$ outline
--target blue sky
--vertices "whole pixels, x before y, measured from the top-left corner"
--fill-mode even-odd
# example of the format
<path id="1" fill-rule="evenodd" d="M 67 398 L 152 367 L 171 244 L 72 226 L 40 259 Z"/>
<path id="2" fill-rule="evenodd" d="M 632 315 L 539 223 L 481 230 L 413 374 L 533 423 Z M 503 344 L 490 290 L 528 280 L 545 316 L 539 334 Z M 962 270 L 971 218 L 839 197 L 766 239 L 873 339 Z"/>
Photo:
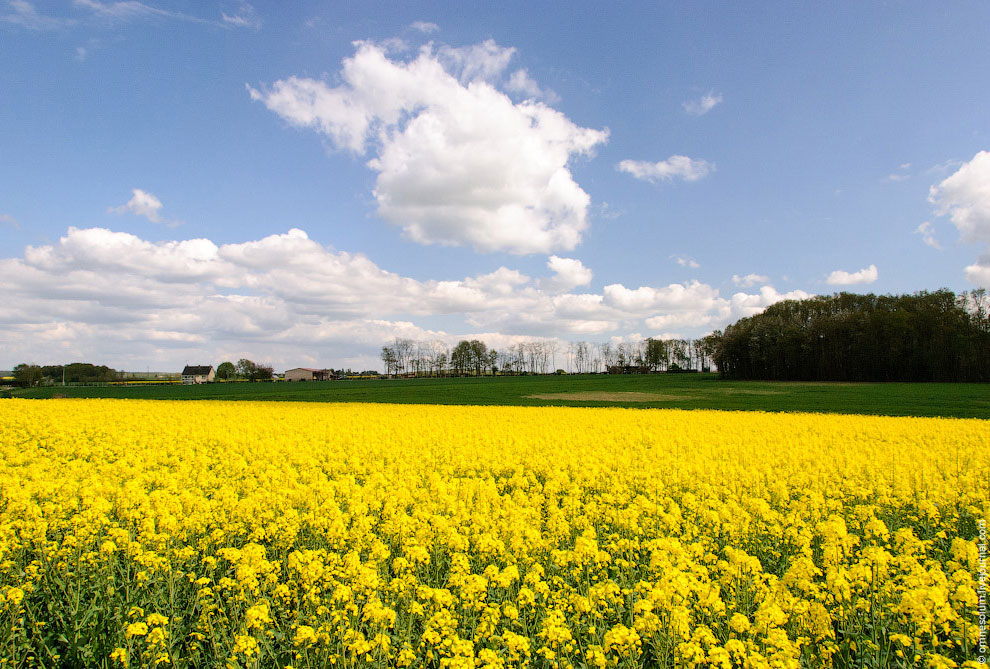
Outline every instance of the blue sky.
<path id="1" fill-rule="evenodd" d="M 381 345 L 395 336 L 451 341 L 477 335 L 497 348 L 528 339 L 619 341 L 650 336 L 699 336 L 783 299 L 843 290 L 897 293 L 946 287 L 960 291 L 990 284 L 990 7 L 985 3 L 625 3 L 619 10 L 596 3 L 343 3 L 133 2 L 0 0 L 0 285 L 7 298 L 0 337 L 0 365 L 85 359 L 127 369 L 164 368 L 247 356 L 276 365 L 371 366 Z"/>

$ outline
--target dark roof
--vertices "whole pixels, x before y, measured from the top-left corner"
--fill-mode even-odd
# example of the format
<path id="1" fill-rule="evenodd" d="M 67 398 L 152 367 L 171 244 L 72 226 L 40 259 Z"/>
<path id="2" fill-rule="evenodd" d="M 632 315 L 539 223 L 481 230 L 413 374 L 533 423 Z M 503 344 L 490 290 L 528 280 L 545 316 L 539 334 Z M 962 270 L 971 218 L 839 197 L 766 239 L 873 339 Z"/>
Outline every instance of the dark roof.
<path id="1" fill-rule="evenodd" d="M 192 366 L 186 365 L 182 372 L 182 376 L 190 376 L 208 375 L 213 368 L 212 366 Z"/>

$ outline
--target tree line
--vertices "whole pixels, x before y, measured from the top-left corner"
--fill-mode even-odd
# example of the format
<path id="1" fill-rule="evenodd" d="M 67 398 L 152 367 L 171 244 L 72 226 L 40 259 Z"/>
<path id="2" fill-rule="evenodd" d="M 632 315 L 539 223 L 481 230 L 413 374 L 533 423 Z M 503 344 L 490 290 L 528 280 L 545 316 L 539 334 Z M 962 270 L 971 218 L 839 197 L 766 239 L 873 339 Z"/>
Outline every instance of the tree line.
<path id="1" fill-rule="evenodd" d="M 63 365 L 40 365 L 23 363 L 15 366 L 12 371 L 15 384 L 24 387 L 33 387 L 43 385 L 47 385 L 87 383 L 105 383 L 122 379 L 122 373 L 107 366 L 88 363 L 74 363 Z"/>
<path id="2" fill-rule="evenodd" d="M 582 373 L 598 373 L 617 368 L 624 370 L 634 368 L 638 371 L 709 371 L 713 365 L 714 339 L 710 336 L 699 339 L 669 339 L 649 338 L 637 341 L 613 343 L 580 341 L 563 343 L 553 338 L 516 343 L 499 350 L 490 348 L 481 340 L 462 340 L 452 347 L 441 339 L 424 341 L 399 338 L 382 347 L 380 355 L 386 375 L 447 376 L 510 374 L 547 374 L 557 372 Z"/>
<path id="3" fill-rule="evenodd" d="M 944 289 L 907 295 L 862 295 L 846 293 L 780 302 L 751 317 L 745 318 L 712 335 L 716 352 L 715 359 L 722 377 L 733 379 L 750 379 L 820 381 L 990 381 L 990 298 L 984 288 L 960 294 Z"/>
<path id="4" fill-rule="evenodd" d="M 251 381 L 271 381 L 274 373 L 273 367 L 269 365 L 258 364 L 248 359 L 242 358 L 235 364 L 228 361 L 223 362 L 218 365 L 215 371 L 216 380 L 229 381 L 240 379 Z"/>

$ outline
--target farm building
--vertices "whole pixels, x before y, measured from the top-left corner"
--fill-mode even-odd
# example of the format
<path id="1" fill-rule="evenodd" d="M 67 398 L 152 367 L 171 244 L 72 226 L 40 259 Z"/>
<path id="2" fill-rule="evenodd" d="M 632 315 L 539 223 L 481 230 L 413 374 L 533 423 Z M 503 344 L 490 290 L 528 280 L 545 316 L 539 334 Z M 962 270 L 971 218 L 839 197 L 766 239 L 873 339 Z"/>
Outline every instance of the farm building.
<path id="1" fill-rule="evenodd" d="M 645 366 L 629 365 L 615 365 L 607 367 L 608 374 L 645 374 L 650 372 L 649 368 Z"/>
<path id="2" fill-rule="evenodd" d="M 319 381 L 328 380 L 333 378 L 333 371 L 328 369 L 298 368 L 294 368 L 285 371 L 284 376 L 284 381 Z"/>
<path id="3" fill-rule="evenodd" d="M 215 371 L 213 366 L 194 366 L 186 365 L 181 374 L 181 380 L 182 384 L 187 385 L 207 383 L 213 382 L 215 377 Z"/>

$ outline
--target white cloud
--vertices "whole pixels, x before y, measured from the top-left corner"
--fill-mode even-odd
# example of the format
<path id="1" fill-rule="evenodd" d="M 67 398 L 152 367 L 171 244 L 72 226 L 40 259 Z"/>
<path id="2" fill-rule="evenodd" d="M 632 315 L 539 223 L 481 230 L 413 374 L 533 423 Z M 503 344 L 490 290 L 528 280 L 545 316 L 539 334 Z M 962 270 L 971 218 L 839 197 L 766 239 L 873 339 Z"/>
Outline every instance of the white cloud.
<path id="1" fill-rule="evenodd" d="M 417 243 L 473 247 L 480 251 L 505 251 L 522 254 L 574 249 L 586 228 L 589 197 L 574 180 L 567 164 L 574 156 L 588 155 L 608 137 L 607 131 L 579 127 L 558 111 L 531 99 L 516 104 L 493 83 L 502 78 L 515 50 L 488 41 L 471 47 L 426 46 L 408 62 L 391 58 L 382 45 L 360 42 L 354 55 L 344 60 L 339 87 L 308 78 L 289 77 L 261 90 L 248 87 L 251 96 L 293 125 L 311 128 L 328 137 L 334 145 L 361 155 L 370 149 L 375 154 L 366 164 L 378 173 L 374 191 L 379 215 Z"/>
<path id="2" fill-rule="evenodd" d="M 900 182 L 908 180 L 912 176 L 905 171 L 910 169 L 912 165 L 909 161 L 908 163 L 903 163 L 898 166 L 898 171 L 890 174 L 883 180 L 892 183 Z"/>
<path id="3" fill-rule="evenodd" d="M 414 30 L 426 34 L 433 33 L 439 31 L 440 27 L 436 23 L 420 21 L 415 21 L 409 27 Z"/>
<path id="4" fill-rule="evenodd" d="M 694 259 L 690 257 L 686 256 L 681 256 L 674 255 L 669 256 L 676 261 L 679 266 L 695 269 L 700 268 L 700 264 Z"/>
<path id="5" fill-rule="evenodd" d="M 33 4 L 27 0 L 8 0 L 6 4 L 10 10 L 9 14 L 0 15 L 0 21 L 20 26 L 29 30 L 55 30 L 69 26 L 73 24 L 74 20 L 52 17 L 38 13 Z"/>
<path id="6" fill-rule="evenodd" d="M 453 75 L 464 84 L 480 81 L 496 83 L 506 70 L 517 49 L 513 47 L 501 47 L 493 39 L 488 39 L 483 42 L 465 47 L 455 47 L 448 45 L 440 45 L 436 50 L 436 59 L 442 65 L 446 72 Z"/>
<path id="7" fill-rule="evenodd" d="M 937 216 L 948 216 L 950 220 L 959 230 L 962 241 L 969 243 L 990 243 L 990 151 L 980 151 L 968 163 L 964 163 L 958 170 L 940 183 L 930 188 L 929 201 L 934 205 Z"/>
<path id="8" fill-rule="evenodd" d="M 658 332 L 667 331 L 671 328 L 679 328 L 685 326 L 697 328 L 707 326 L 711 323 L 724 319 L 724 315 L 703 311 L 694 311 L 671 314 L 666 314 L 645 319 L 645 323 L 650 330 Z"/>
<path id="9" fill-rule="evenodd" d="M 801 290 L 796 290 L 785 293 L 779 293 L 773 286 L 762 286 L 758 294 L 735 293 L 730 299 L 730 312 L 733 320 L 743 317 L 753 316 L 775 303 L 786 300 L 800 300 L 807 299 L 813 295 Z"/>
<path id="10" fill-rule="evenodd" d="M 13 215 L 7 214 L 0 214 L 0 224 L 5 224 L 15 229 L 20 229 L 20 224 L 18 220 Z"/>
<path id="11" fill-rule="evenodd" d="M 921 235 L 924 243 L 933 248 L 941 250 L 942 247 L 934 235 L 934 227 L 931 222 L 925 221 L 916 228 L 914 232 Z"/>
<path id="12" fill-rule="evenodd" d="M 869 284 L 875 282 L 878 278 L 878 271 L 876 266 L 871 264 L 869 267 L 851 273 L 843 270 L 836 270 L 830 273 L 825 282 L 830 285 L 842 285 Z"/>
<path id="13" fill-rule="evenodd" d="M 979 287 L 990 289 L 990 255 L 984 255 L 975 264 L 965 267 L 965 273 L 968 280 Z"/>
<path id="14" fill-rule="evenodd" d="M 550 291 L 569 291 L 576 287 L 589 284 L 593 277 L 593 272 L 577 259 L 560 257 L 553 255 L 548 258 L 547 267 L 554 273 L 553 277 L 543 283 Z"/>
<path id="15" fill-rule="evenodd" d="M 767 284 L 771 281 L 768 276 L 751 273 L 744 276 L 734 275 L 732 277 L 732 282 L 739 287 L 750 287 L 762 284 Z"/>
<path id="16" fill-rule="evenodd" d="M 209 21 L 183 13 L 165 10 L 134 0 L 123 0 L 112 2 L 102 2 L 98 0 L 73 0 L 73 5 L 79 9 L 89 11 L 94 18 L 112 22 L 122 22 L 152 18 L 165 18 L 197 23 L 210 23 Z"/>
<path id="17" fill-rule="evenodd" d="M 754 313 L 776 300 L 804 294 L 798 292 L 782 295 L 766 285 L 756 294 L 737 293 L 727 300 L 713 287 L 697 281 L 633 288 L 611 283 L 600 293 L 567 292 L 591 282 L 592 272 L 576 259 L 553 256 L 547 261 L 548 275 L 533 278 L 507 267 L 457 280 L 417 280 L 382 269 L 365 256 L 326 248 L 298 229 L 243 243 L 217 244 L 207 238 L 151 242 L 135 235 L 98 228 L 71 228 L 56 243 L 26 247 L 22 258 L 0 259 L 0 291 L 6 300 L 0 315 L 0 367 L 26 360 L 88 359 L 139 370 L 160 360 L 176 366 L 184 360 L 216 361 L 225 357 L 246 357 L 295 367 L 305 355 L 335 366 L 359 359 L 371 366 L 381 345 L 395 335 L 452 340 L 478 332 L 505 338 L 568 337 L 601 337 L 644 328 L 684 332 L 723 326 L 733 318 Z M 440 316 L 453 327 L 444 332 L 433 325 Z"/>
<path id="18" fill-rule="evenodd" d="M 934 165 L 927 169 L 925 173 L 930 175 L 943 174 L 951 170 L 953 170 L 964 164 L 964 161 L 955 159 L 950 159 Z"/>
<path id="19" fill-rule="evenodd" d="M 646 313 L 660 311 L 672 312 L 677 311 L 706 310 L 715 307 L 718 303 L 718 291 L 709 285 L 696 281 L 692 281 L 682 284 L 676 283 L 663 287 L 642 286 L 636 289 L 629 289 L 620 284 L 605 285 L 603 292 L 604 304 L 618 310 L 633 313 Z"/>
<path id="20" fill-rule="evenodd" d="M 242 2 L 237 12 L 231 15 L 223 12 L 221 14 L 224 23 L 234 27 L 257 30 L 261 28 L 262 23 L 253 6 L 246 2 Z"/>
<path id="21" fill-rule="evenodd" d="M 702 179 L 715 169 L 714 164 L 704 160 L 699 160 L 680 155 L 674 155 L 665 160 L 654 163 L 646 161 L 624 160 L 618 164 L 618 169 L 629 174 L 638 179 L 653 182 L 667 181 L 679 178 L 691 182 Z"/>
<path id="22" fill-rule="evenodd" d="M 712 90 L 699 99 L 685 102 L 682 105 L 686 112 L 692 115 L 699 116 L 706 114 L 723 101 L 722 95 Z"/>
<path id="23" fill-rule="evenodd" d="M 536 81 L 531 78 L 525 69 L 516 69 L 509 78 L 505 85 L 506 90 L 512 92 L 520 94 L 529 98 L 542 99 L 551 104 L 559 101 L 559 96 L 553 91 L 549 89 L 545 90 L 540 87 Z"/>
<path id="24" fill-rule="evenodd" d="M 147 218 L 149 221 L 157 223 L 162 221 L 159 212 L 163 206 L 162 202 L 153 194 L 136 188 L 132 190 L 132 197 L 126 204 L 115 207 L 110 207 L 107 212 L 121 214 L 129 213 Z"/>

